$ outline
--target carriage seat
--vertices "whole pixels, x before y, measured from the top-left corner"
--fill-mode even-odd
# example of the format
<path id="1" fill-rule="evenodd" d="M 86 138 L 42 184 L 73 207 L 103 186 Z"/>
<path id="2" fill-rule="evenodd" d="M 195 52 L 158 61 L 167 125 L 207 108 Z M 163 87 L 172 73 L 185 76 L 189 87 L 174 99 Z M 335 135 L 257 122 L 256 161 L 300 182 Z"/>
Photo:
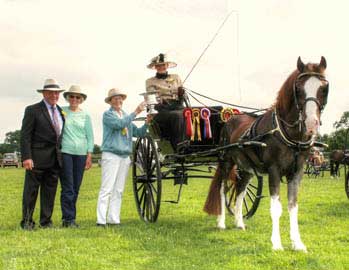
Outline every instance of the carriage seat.
<path id="1" fill-rule="evenodd" d="M 219 142 L 220 134 L 221 129 L 224 123 L 220 118 L 220 113 L 222 109 L 222 106 L 213 106 L 208 108 L 211 114 L 210 119 L 210 123 L 212 138 L 204 137 L 204 133 L 205 125 L 204 120 L 200 118 L 200 130 L 201 138 L 197 135 L 199 134 L 197 130 L 192 138 L 186 135 L 186 120 L 182 114 L 184 123 L 182 129 L 177 131 L 183 135 L 184 140 L 178 143 L 176 152 L 188 152 L 201 151 L 211 149 L 218 146 Z M 162 134 L 161 129 L 159 125 L 156 121 L 152 121 L 149 129 L 152 136 L 156 139 L 162 140 L 171 141 L 171 135 L 178 136 L 178 134 L 174 135 L 175 134 Z M 191 109 L 195 108 L 200 110 L 205 107 L 192 107 Z M 181 111 L 183 111 L 187 108 L 185 108 Z"/>

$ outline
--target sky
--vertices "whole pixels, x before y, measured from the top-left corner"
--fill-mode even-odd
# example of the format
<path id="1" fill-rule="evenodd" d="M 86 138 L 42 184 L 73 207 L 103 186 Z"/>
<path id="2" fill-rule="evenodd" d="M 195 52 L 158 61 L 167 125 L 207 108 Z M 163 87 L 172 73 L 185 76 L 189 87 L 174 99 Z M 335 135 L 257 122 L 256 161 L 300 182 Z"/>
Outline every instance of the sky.
<path id="1" fill-rule="evenodd" d="M 131 113 L 144 98 L 139 94 L 145 92 L 145 80 L 154 75 L 154 71 L 146 68 L 151 58 L 164 52 L 179 65 L 168 72 L 179 74 L 183 81 L 199 57 L 210 42 L 224 20 L 231 13 L 228 19 L 185 82 L 184 86 L 213 98 L 236 104 L 265 109 L 274 103 L 278 90 L 291 72 L 295 70 L 298 56 L 305 62 L 319 62 L 322 55 L 327 59 L 327 78 L 331 84 L 328 103 L 322 116 L 321 134 L 333 132 L 333 123 L 340 119 L 343 112 L 349 110 L 347 82 L 349 38 L 347 34 L 349 2 L 337 0 L 328 1 L 272 0 L 257 1 L 209 0 L 110 0 L 88 1 L 72 0 L 0 0 L 0 143 L 4 140 L 6 132 L 20 129 L 25 107 L 41 100 L 42 96 L 35 90 L 42 88 L 46 78 L 55 78 L 63 89 L 68 89 L 73 84 L 79 84 L 88 97 L 81 107 L 90 113 L 92 118 L 96 144 L 100 145 L 102 138 L 102 113 L 109 108 L 104 100 L 110 88 L 117 87 L 127 92 L 128 96 L 124 103 L 124 109 Z M 215 105 L 219 103 L 202 99 L 206 105 Z M 66 106 L 66 102 L 62 96 L 58 104 Z"/>

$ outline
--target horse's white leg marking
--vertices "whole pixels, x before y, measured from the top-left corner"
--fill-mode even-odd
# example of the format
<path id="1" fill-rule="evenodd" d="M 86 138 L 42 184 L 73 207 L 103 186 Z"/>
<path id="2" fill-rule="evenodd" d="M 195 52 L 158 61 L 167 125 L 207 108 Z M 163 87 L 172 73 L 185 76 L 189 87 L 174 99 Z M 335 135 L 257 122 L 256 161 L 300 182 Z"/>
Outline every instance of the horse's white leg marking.
<path id="1" fill-rule="evenodd" d="M 221 202 L 220 200 L 221 206 L 221 216 L 220 214 L 217 218 L 217 227 L 220 229 L 224 229 L 226 228 L 225 223 L 225 200 L 224 187 L 224 183 L 222 180 L 220 191 L 220 196 Z"/>
<path id="2" fill-rule="evenodd" d="M 295 206 L 289 209 L 290 223 L 290 237 L 292 244 L 292 248 L 295 250 L 305 251 L 306 253 L 306 247 L 303 243 L 300 236 L 298 224 L 298 205 Z"/>
<path id="3" fill-rule="evenodd" d="M 271 197 L 271 199 L 270 210 L 272 222 L 272 232 L 271 241 L 273 246 L 273 250 L 283 250 L 283 248 L 281 242 L 280 232 L 279 225 L 279 219 L 282 213 L 282 206 L 280 202 L 278 194 Z"/>
<path id="4" fill-rule="evenodd" d="M 234 214 L 235 212 L 235 219 L 236 227 L 239 228 L 243 230 L 245 230 L 245 225 L 243 220 L 242 207 L 244 196 L 245 198 L 246 191 L 243 191 L 237 196 L 235 209 Z"/>
<path id="5" fill-rule="evenodd" d="M 310 102 L 307 102 L 305 107 L 306 116 L 305 123 L 307 131 L 308 132 L 312 132 L 312 134 L 317 134 L 320 122 L 320 120 L 317 114 L 317 110 L 318 108 L 317 104 L 313 101 L 308 101 Z M 314 77 L 310 77 L 305 83 L 304 88 L 306 96 L 306 98 L 311 98 L 309 97 L 317 98 L 317 92 L 320 86 L 321 86 L 321 82 L 318 78 Z"/>

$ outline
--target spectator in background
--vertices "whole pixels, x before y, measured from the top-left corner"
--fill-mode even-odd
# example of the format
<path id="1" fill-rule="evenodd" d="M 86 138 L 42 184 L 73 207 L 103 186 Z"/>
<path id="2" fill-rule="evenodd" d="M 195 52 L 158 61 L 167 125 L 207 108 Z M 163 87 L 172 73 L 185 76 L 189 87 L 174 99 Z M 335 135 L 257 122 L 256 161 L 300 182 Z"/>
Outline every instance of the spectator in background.
<path id="1" fill-rule="evenodd" d="M 84 171 L 92 167 L 92 154 L 94 145 L 93 130 L 90 115 L 85 111 L 80 108 L 80 104 L 86 100 L 87 96 L 82 91 L 78 85 L 72 85 L 69 90 L 63 94 L 64 98 L 69 102 L 69 106 L 62 108 L 66 118 L 65 125 L 63 132 L 62 149 L 63 165 L 63 169 L 61 177 L 61 196 L 62 226 L 65 227 L 78 227 L 76 220 L 76 207 L 80 186 L 82 182 Z"/>

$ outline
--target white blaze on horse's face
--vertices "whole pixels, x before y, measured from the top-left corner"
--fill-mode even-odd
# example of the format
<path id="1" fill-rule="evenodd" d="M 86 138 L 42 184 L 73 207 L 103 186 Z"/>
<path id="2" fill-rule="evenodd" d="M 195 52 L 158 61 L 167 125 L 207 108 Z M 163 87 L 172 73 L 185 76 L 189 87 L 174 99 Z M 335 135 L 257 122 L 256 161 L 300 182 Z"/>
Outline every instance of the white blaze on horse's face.
<path id="1" fill-rule="evenodd" d="M 309 135 L 316 135 L 318 132 L 319 127 L 320 123 L 320 112 L 318 106 L 315 101 L 309 100 L 305 105 L 305 119 L 306 133 Z M 317 98 L 317 93 L 319 89 L 320 86 L 322 85 L 321 80 L 316 77 L 312 76 L 305 83 L 304 87 L 305 95 L 305 99 L 307 99 L 311 97 L 316 98 Z"/>

